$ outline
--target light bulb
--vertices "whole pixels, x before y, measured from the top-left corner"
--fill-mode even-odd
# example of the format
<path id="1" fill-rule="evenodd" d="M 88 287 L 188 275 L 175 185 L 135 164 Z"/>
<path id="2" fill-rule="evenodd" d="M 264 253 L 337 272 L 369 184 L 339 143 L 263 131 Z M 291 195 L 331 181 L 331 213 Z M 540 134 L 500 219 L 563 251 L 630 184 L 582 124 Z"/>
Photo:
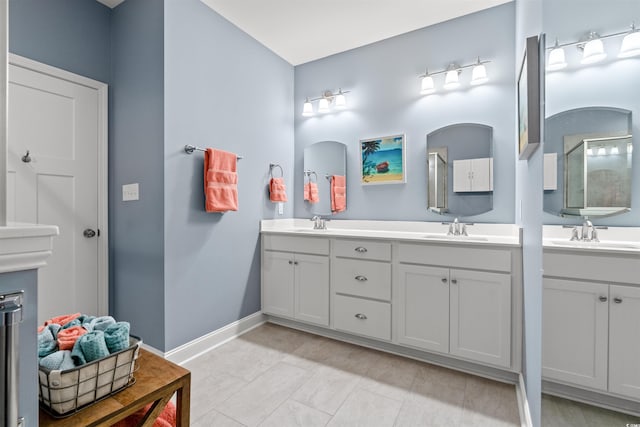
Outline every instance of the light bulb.
<path id="1" fill-rule="evenodd" d="M 631 154 L 633 150 L 633 146 L 631 142 L 630 141 L 627 145 L 627 153 L 630 154 Z"/>
<path id="2" fill-rule="evenodd" d="M 602 156 L 602 155 L 606 155 L 606 149 L 604 147 L 600 147 L 597 152 L 597 155 Z"/>
<path id="3" fill-rule="evenodd" d="M 302 115 L 306 117 L 312 116 L 313 114 L 313 107 L 311 103 L 308 98 L 307 98 L 303 106 L 303 110 Z"/>
<path id="4" fill-rule="evenodd" d="M 588 148 L 587 151 L 587 155 L 589 156 L 593 156 L 594 154 L 594 152 L 592 148 Z"/>
<path id="5" fill-rule="evenodd" d="M 426 95 L 431 94 L 435 92 L 435 87 L 433 79 L 430 75 L 427 74 L 422 80 L 421 87 L 421 94 Z"/>
<path id="6" fill-rule="evenodd" d="M 547 67 L 547 71 L 554 71 L 562 69 L 568 67 L 565 59 L 565 53 L 563 48 L 559 46 L 558 40 L 556 38 L 555 46 L 550 52 Z"/>
<path id="7" fill-rule="evenodd" d="M 604 51 L 604 47 L 602 41 L 595 32 L 591 32 L 589 37 L 589 41 L 584 45 L 583 52 L 583 56 L 581 60 L 581 64 L 592 64 L 601 61 L 605 59 L 607 55 Z"/>
<path id="8" fill-rule="evenodd" d="M 623 39 L 620 50 L 618 57 L 625 58 L 640 55 L 640 31 L 636 30 L 635 26 L 633 23 L 631 26 L 631 32 L 626 35 Z"/>
<path id="9" fill-rule="evenodd" d="M 324 97 L 319 100 L 318 111 L 320 113 L 325 113 L 329 112 L 329 100 L 325 97 Z"/>
<path id="10" fill-rule="evenodd" d="M 477 63 L 472 70 L 472 77 L 470 83 L 472 85 L 479 85 L 487 82 L 488 79 L 485 66 L 481 63 L 479 57 Z"/>
<path id="11" fill-rule="evenodd" d="M 347 106 L 346 102 L 346 98 L 341 89 L 339 89 L 339 91 L 335 99 L 335 107 L 339 109 L 345 109 Z"/>
<path id="12" fill-rule="evenodd" d="M 458 73 L 458 69 L 454 68 L 446 72 L 444 88 L 447 89 L 454 89 L 459 87 L 460 86 Z"/>
<path id="13" fill-rule="evenodd" d="M 610 154 L 613 155 L 617 155 L 619 154 L 619 150 L 617 146 L 613 146 L 611 149 Z"/>

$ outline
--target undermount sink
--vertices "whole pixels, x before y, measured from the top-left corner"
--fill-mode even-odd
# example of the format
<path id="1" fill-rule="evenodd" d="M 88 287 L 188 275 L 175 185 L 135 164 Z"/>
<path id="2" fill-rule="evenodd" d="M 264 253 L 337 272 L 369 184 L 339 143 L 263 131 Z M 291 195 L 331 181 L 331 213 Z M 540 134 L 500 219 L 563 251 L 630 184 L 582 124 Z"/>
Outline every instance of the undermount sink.
<path id="1" fill-rule="evenodd" d="M 587 242 L 583 241 L 557 240 L 551 240 L 550 243 L 554 245 L 560 246 L 591 249 L 629 249 L 640 250 L 640 244 L 631 243 L 627 242 L 617 242 L 611 241 L 599 242 L 589 241 Z"/>
<path id="2" fill-rule="evenodd" d="M 479 236 L 450 235 L 444 234 L 428 234 L 421 237 L 428 239 L 444 239 L 448 240 L 473 241 L 488 241 L 488 238 Z"/>

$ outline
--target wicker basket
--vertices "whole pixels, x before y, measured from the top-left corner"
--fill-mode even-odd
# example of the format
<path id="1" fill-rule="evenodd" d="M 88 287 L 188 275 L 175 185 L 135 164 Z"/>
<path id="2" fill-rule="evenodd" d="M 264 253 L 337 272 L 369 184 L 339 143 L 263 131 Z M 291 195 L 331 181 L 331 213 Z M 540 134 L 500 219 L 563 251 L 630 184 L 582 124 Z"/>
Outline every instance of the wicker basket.
<path id="1" fill-rule="evenodd" d="M 136 337 L 130 336 L 130 346 L 126 349 L 70 370 L 60 371 L 39 367 L 39 394 L 40 406 L 54 417 L 66 417 L 135 383 L 133 376 L 136 361 L 142 341 Z"/>

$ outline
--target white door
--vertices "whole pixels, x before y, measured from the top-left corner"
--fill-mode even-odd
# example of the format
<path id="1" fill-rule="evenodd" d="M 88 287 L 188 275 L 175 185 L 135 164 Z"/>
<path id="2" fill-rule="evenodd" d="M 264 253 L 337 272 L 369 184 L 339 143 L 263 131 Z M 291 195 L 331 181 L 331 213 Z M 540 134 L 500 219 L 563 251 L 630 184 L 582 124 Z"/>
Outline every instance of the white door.
<path id="1" fill-rule="evenodd" d="M 327 256 L 309 255 L 296 254 L 294 262 L 295 270 L 295 318 L 304 321 L 325 326 L 329 326 L 329 260 Z"/>
<path id="2" fill-rule="evenodd" d="M 607 375 L 608 297 L 608 285 L 604 284 L 544 278 L 543 282 L 542 333 L 542 376 L 546 378 L 601 390 L 607 390 Z"/>
<path id="3" fill-rule="evenodd" d="M 511 337 L 511 284 L 510 275 L 466 270 L 452 270 L 450 272 L 450 296 L 451 300 L 450 313 L 450 326 L 451 330 L 450 341 L 450 353 L 456 355 L 478 361 L 506 367 L 510 367 Z"/>
<path id="4" fill-rule="evenodd" d="M 471 191 L 478 192 L 485 192 L 493 190 L 492 179 L 492 158 L 478 158 L 471 160 Z"/>
<path id="5" fill-rule="evenodd" d="M 290 253 L 265 251 L 264 250 L 262 262 L 262 310 L 264 313 L 288 317 L 293 317 L 294 313 L 294 255 Z"/>
<path id="6" fill-rule="evenodd" d="M 467 192 L 472 191 L 471 182 L 471 160 L 453 160 L 453 192 Z"/>
<path id="7" fill-rule="evenodd" d="M 107 307 L 105 284 L 99 269 L 99 204 L 99 184 L 98 173 L 102 170 L 98 156 L 102 135 L 102 95 L 97 89 L 68 80 L 68 75 L 61 77 L 46 73 L 48 67 L 38 64 L 39 71 L 17 65 L 12 59 L 9 69 L 8 108 L 8 221 L 58 225 L 61 234 L 54 239 L 54 250 L 46 268 L 38 269 L 38 323 L 56 315 L 77 312 L 98 315 L 106 315 Z"/>
<path id="8" fill-rule="evenodd" d="M 609 391 L 635 399 L 640 399 L 640 287 L 610 285 L 609 314 L 610 318 L 609 329 Z"/>
<path id="9" fill-rule="evenodd" d="M 398 342 L 403 344 L 444 353 L 449 353 L 449 269 L 400 264 L 398 268 L 397 304 L 396 317 L 398 324 Z"/>

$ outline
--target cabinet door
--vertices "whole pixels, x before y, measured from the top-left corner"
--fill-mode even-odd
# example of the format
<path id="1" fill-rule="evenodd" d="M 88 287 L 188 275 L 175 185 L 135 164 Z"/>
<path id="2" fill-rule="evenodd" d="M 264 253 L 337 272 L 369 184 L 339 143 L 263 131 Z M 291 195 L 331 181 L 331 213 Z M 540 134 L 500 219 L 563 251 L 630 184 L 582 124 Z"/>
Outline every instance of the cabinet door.
<path id="1" fill-rule="evenodd" d="M 295 254 L 295 318 L 304 321 L 320 325 L 328 326 L 329 322 L 329 259 L 325 256 Z"/>
<path id="2" fill-rule="evenodd" d="M 510 367 L 511 344 L 511 284 L 510 275 L 504 274 L 462 270 L 450 270 L 450 291 L 451 295 L 450 318 L 450 353 L 456 355 L 478 361 L 506 367 Z"/>
<path id="3" fill-rule="evenodd" d="M 609 391 L 635 399 L 640 399 L 640 288 L 635 287 L 611 285 L 609 293 L 610 297 L 609 306 Z"/>
<path id="4" fill-rule="evenodd" d="M 542 333 L 542 376 L 546 378 L 600 390 L 607 390 L 607 332 L 609 306 L 608 301 L 608 285 L 603 284 L 545 278 L 543 282 Z"/>
<path id="5" fill-rule="evenodd" d="M 294 313 L 294 283 L 293 254 L 289 253 L 279 252 L 264 251 L 262 262 L 262 310 L 264 313 L 287 317 L 293 317 Z"/>
<path id="6" fill-rule="evenodd" d="M 446 353 L 449 351 L 449 270 L 444 268 L 437 268 L 421 266 L 405 265 L 400 264 L 398 268 L 397 295 L 394 307 L 398 324 L 398 342 L 415 347 Z"/>
<path id="7" fill-rule="evenodd" d="M 471 160 L 453 160 L 453 192 L 467 192 L 471 191 Z"/>
<path id="8" fill-rule="evenodd" d="M 493 190 L 492 179 L 492 158 L 478 158 L 471 160 L 471 191 L 478 192 L 485 192 Z"/>

